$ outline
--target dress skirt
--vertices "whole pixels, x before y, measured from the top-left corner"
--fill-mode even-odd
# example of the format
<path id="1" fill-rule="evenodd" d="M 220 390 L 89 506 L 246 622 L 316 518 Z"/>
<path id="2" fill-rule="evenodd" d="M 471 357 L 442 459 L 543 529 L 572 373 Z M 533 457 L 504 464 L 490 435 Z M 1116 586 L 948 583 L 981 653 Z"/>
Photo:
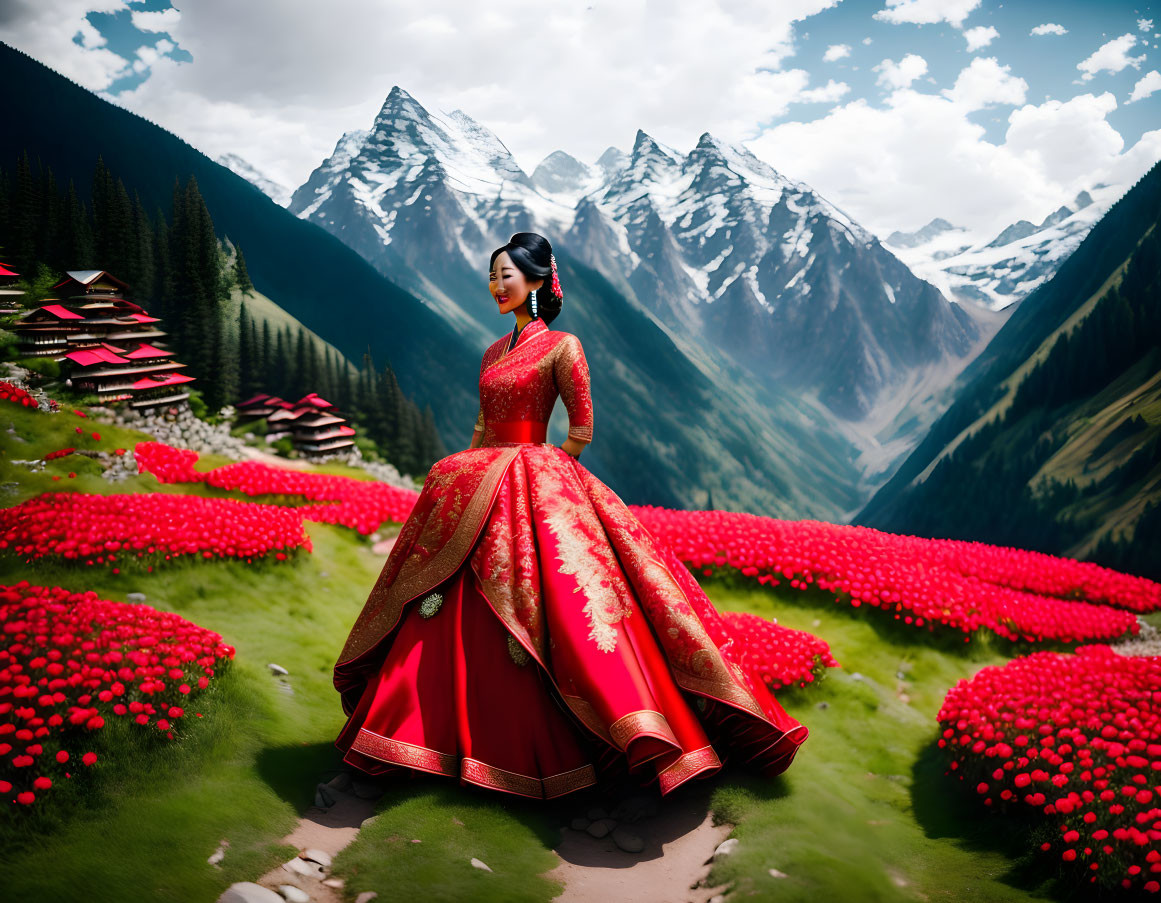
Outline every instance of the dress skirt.
<path id="1" fill-rule="evenodd" d="M 556 798 L 629 773 L 642 783 L 656 782 L 662 795 L 694 778 L 715 772 L 733 757 L 767 775 L 778 774 L 789 765 L 807 733 L 762 686 L 754 686 L 730 656 L 731 640 L 724 624 L 684 565 L 657 543 L 614 493 L 555 445 L 517 443 L 460 452 L 436 463 L 336 667 L 336 682 L 349 718 L 336 741 L 345 761 L 372 775 L 401 767 L 453 777 L 463 782 L 532 798 Z"/>

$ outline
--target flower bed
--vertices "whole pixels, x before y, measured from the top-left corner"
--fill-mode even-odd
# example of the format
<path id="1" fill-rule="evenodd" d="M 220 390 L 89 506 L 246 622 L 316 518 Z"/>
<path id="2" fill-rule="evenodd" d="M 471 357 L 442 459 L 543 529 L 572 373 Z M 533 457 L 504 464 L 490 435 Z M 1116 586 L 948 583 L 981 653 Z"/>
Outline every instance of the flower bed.
<path id="1" fill-rule="evenodd" d="M 930 631 L 947 627 L 969 635 L 985 628 L 1011 640 L 1076 642 L 1115 638 L 1138 630 L 1134 611 L 1156 610 L 1161 604 L 1161 584 L 1080 562 L 972 543 L 954 543 L 886 533 L 865 527 L 836 525 L 815 521 L 786 521 L 749 514 L 715 511 L 679 511 L 648 506 L 630 507 L 655 537 L 670 545 L 685 564 L 707 576 L 726 567 L 764 584 L 777 585 L 786 579 L 792 588 L 805 589 L 812 583 L 854 607 L 868 606 L 889 612 L 895 619 Z M 1024 591 L 1027 586 L 1052 589 L 1057 595 Z M 1035 572 L 1024 565 L 1035 560 Z M 1052 574 L 1052 561 L 1060 568 Z"/>
<path id="2" fill-rule="evenodd" d="M 120 561 L 141 559 L 151 571 L 154 563 L 183 557 L 252 559 L 273 554 L 276 560 L 285 560 L 287 552 L 301 547 L 313 548 L 296 509 L 231 500 L 155 493 L 108 495 L 47 492 L 16 506 L 0 510 L 0 550 L 7 550 L 29 562 L 45 556 L 111 566 L 118 573 Z"/>
<path id="3" fill-rule="evenodd" d="M 354 529 L 364 535 L 372 533 L 386 520 L 405 521 L 419 493 L 377 481 L 360 480 L 344 476 L 320 474 L 281 468 L 251 461 L 229 464 L 201 473 L 194 470 L 198 452 L 178 449 L 156 442 L 142 442 L 134 449 L 140 470 L 152 473 L 162 482 L 204 482 L 215 487 L 239 491 L 250 496 L 297 496 L 320 503 L 296 507 L 299 514 L 307 520 L 336 524 Z"/>
<path id="4" fill-rule="evenodd" d="M 803 687 L 817 678 L 829 667 L 840 667 L 831 652 L 827 642 L 806 632 L 787 628 L 753 614 L 728 612 L 722 614 L 722 619 L 733 637 L 743 667 L 753 679 L 763 682 L 773 690 L 792 685 Z"/>
<path id="5" fill-rule="evenodd" d="M 99 598 L 95 592 L 71 592 L 63 588 L 36 586 L 26 581 L 0 588 L 0 795 L 19 805 L 31 805 L 51 791 L 54 782 L 70 779 L 73 772 L 96 763 L 97 755 L 91 748 L 109 718 L 126 718 L 145 731 L 173 739 L 189 705 L 236 653 L 218 634 L 144 604 L 128 604 Z"/>
<path id="6" fill-rule="evenodd" d="M 1156 892 L 1161 886 L 1161 656 L 1120 656 L 1104 645 L 1078 647 L 1075 654 L 1039 652 L 999 666 L 988 667 L 949 689 L 938 717 L 943 732 L 937 744 L 948 753 L 951 771 L 975 790 L 985 805 L 1002 810 L 1019 809 L 1042 812 L 1059 826 L 1058 840 L 1045 842 L 1040 849 L 1099 883 Z"/>

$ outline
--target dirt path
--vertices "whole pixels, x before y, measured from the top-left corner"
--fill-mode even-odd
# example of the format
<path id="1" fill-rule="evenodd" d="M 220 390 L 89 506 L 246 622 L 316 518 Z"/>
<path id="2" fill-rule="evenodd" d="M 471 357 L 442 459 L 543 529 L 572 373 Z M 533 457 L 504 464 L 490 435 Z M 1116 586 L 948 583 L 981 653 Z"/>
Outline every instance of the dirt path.
<path id="1" fill-rule="evenodd" d="M 641 853 L 629 853 L 619 849 L 610 836 L 598 839 L 583 831 L 565 827 L 563 841 L 554 849 L 562 862 L 547 876 L 564 882 L 565 890 L 553 903 L 608 903 L 628 899 L 636 903 L 704 903 L 724 890 L 700 886 L 709 870 L 708 862 L 717 847 L 731 831 L 730 825 L 714 826 L 709 808 L 710 787 L 693 786 L 684 788 L 660 801 L 658 814 L 625 825 L 645 842 Z"/>

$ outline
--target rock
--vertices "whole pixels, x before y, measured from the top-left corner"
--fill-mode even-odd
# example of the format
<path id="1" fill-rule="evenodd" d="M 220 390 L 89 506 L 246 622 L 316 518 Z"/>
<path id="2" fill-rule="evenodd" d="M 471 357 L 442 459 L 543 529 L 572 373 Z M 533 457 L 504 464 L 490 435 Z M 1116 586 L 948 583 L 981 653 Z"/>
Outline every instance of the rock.
<path id="1" fill-rule="evenodd" d="M 344 879 L 332 877 L 322 881 L 322 884 L 333 889 L 341 889 L 344 885 Z"/>
<path id="2" fill-rule="evenodd" d="M 380 816 L 376 815 L 363 820 L 360 825 L 360 829 L 368 828 L 369 827 L 379 820 Z"/>
<path id="3" fill-rule="evenodd" d="M 300 852 L 300 858 L 316 863 L 325 868 L 330 868 L 333 861 L 331 855 L 324 851 L 314 848 L 310 848 Z"/>
<path id="4" fill-rule="evenodd" d="M 252 882 L 238 882 L 227 888 L 218 899 L 218 903 L 283 903 L 283 898 L 272 890 Z"/>
<path id="5" fill-rule="evenodd" d="M 656 799 L 645 796 L 634 796 L 626 799 L 617 805 L 612 814 L 614 819 L 631 823 L 635 823 L 644 818 L 655 816 L 658 811 L 658 804 Z"/>
<path id="6" fill-rule="evenodd" d="M 739 844 L 738 838 L 729 838 L 718 845 L 714 852 L 712 859 L 715 861 L 730 855 L 735 852 Z"/>
<path id="7" fill-rule="evenodd" d="M 141 592 L 129 592 L 126 597 L 127 602 L 134 603 L 142 603 L 146 601 L 146 595 Z"/>
<path id="8" fill-rule="evenodd" d="M 571 820 L 570 827 L 574 830 L 579 831 L 583 831 L 587 829 L 591 823 L 590 819 L 583 817 L 577 817 Z"/>
<path id="9" fill-rule="evenodd" d="M 287 669 L 275 663 L 269 663 L 268 666 L 269 670 L 274 674 L 279 675 L 288 675 L 289 673 Z"/>
<path id="10" fill-rule="evenodd" d="M 464 823 L 456 817 L 454 816 L 450 819 L 454 825 L 460 826 L 464 826 Z"/>
<path id="11" fill-rule="evenodd" d="M 856 681 L 862 681 L 866 678 L 859 672 L 852 672 L 850 675 L 850 679 Z"/>
<path id="12" fill-rule="evenodd" d="M 310 903 L 311 897 L 303 890 L 293 885 L 282 884 L 278 888 L 278 893 L 289 903 Z"/>
<path id="13" fill-rule="evenodd" d="M 348 792 L 352 789 L 353 783 L 353 779 L 351 774 L 345 771 L 340 773 L 326 783 L 328 786 L 342 793 Z"/>
<path id="14" fill-rule="evenodd" d="M 220 846 L 207 860 L 207 863 L 216 867 L 220 867 L 219 864 L 224 858 L 225 852 L 225 847 Z"/>
<path id="15" fill-rule="evenodd" d="M 340 795 L 338 791 L 326 784 L 319 783 L 316 788 L 315 807 L 326 809 L 334 805 L 338 800 Z"/>
<path id="16" fill-rule="evenodd" d="M 599 806 L 588 809 L 587 816 L 590 821 L 598 821 L 609 817 L 607 811 Z"/>
<path id="17" fill-rule="evenodd" d="M 772 877 L 781 879 L 789 876 L 785 873 L 779 870 L 774 868 L 768 869 L 768 874 Z"/>
<path id="18" fill-rule="evenodd" d="M 826 710 L 830 706 L 826 701 L 822 701 L 816 704 L 816 708 L 820 710 Z"/>
<path id="19" fill-rule="evenodd" d="M 725 896 L 721 894 L 718 894 L 712 897 L 711 897 L 708 903 L 725 903 Z"/>
<path id="20" fill-rule="evenodd" d="M 301 858 L 295 857 L 295 858 L 283 864 L 282 868 L 291 873 L 319 879 L 326 877 L 324 870 L 316 863 L 310 862 Z"/>
<path id="21" fill-rule="evenodd" d="M 591 822 L 586 830 L 589 835 L 595 838 L 602 838 L 608 835 L 617 824 L 613 819 L 606 818 Z"/>
<path id="22" fill-rule="evenodd" d="M 356 898 L 355 903 L 369 903 L 377 898 L 378 894 L 373 891 L 367 891 L 359 894 Z"/>
<path id="23" fill-rule="evenodd" d="M 493 871 L 492 869 L 479 859 L 473 857 L 470 861 L 471 866 L 475 868 L 489 872 Z"/>
<path id="24" fill-rule="evenodd" d="M 643 851 L 644 847 L 644 841 L 639 835 L 623 827 L 617 827 L 612 832 L 612 838 L 615 844 L 621 849 L 627 852 L 636 853 Z"/>

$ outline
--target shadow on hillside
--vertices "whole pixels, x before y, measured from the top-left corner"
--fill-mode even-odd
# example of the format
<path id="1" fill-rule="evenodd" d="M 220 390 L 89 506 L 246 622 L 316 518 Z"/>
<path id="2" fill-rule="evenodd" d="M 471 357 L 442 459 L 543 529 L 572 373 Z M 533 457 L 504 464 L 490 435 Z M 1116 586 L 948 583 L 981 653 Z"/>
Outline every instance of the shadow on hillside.
<path id="1" fill-rule="evenodd" d="M 317 783 L 326 782 L 343 770 L 340 752 L 330 741 L 299 746 L 270 747 L 261 751 L 257 757 L 256 767 L 260 777 L 283 799 L 293 806 L 296 812 L 301 815 L 314 804 Z"/>
<path id="2" fill-rule="evenodd" d="M 946 758 L 933 741 L 925 746 L 912 767 L 911 800 L 915 819 L 928 838 L 952 840 L 965 850 L 999 852 L 1011 860 L 1010 868 L 996 879 L 1014 888 L 1028 892 L 1034 897 L 1065 901 L 1097 899 L 1101 897 L 1096 888 L 1086 882 L 1069 881 L 1062 875 L 1053 854 L 1040 854 L 1040 843 L 1059 840 L 1048 819 L 1020 813 L 992 811 L 984 807 L 981 799 L 952 774 L 946 774 Z"/>

